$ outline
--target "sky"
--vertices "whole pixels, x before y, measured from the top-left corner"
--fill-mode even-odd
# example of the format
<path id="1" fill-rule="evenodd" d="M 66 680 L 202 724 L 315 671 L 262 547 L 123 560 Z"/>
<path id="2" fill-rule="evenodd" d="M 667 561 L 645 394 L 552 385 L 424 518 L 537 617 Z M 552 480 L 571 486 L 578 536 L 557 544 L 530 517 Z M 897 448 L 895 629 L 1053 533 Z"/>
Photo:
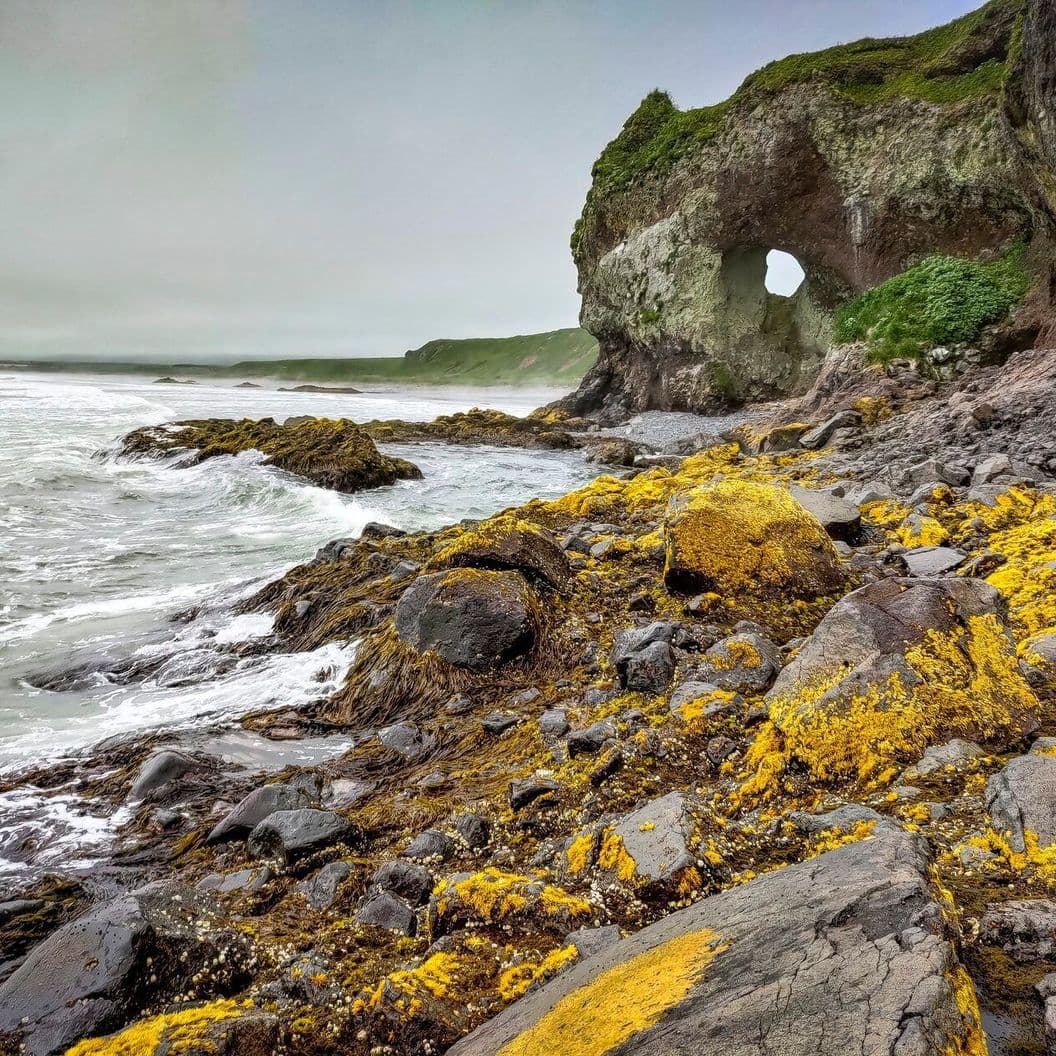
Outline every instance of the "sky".
<path id="1" fill-rule="evenodd" d="M 954 18 L 978 5 L 970 0 L 285 0 L 2 0 L 0 18 L 0 357 L 198 361 L 277 357 L 395 355 L 437 337 L 496 336 L 576 325 L 579 304 L 568 239 L 589 185 L 591 164 L 645 94 L 661 86 L 684 108 L 724 99 L 751 71 L 773 58 L 866 36 L 910 33 Z"/>

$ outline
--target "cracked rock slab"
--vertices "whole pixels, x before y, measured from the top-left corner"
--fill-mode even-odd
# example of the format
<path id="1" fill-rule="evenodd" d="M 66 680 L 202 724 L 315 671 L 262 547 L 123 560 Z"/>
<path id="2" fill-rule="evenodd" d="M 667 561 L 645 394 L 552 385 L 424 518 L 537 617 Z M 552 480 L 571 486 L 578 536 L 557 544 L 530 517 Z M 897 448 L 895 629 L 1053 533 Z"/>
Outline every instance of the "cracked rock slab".
<path id="1" fill-rule="evenodd" d="M 583 961 L 505 1010 L 450 1050 L 450 1056 L 523 1056 L 554 1052 L 588 1052 L 593 1056 L 663 1056 L 719 1052 L 726 1056 L 929 1056 L 945 1051 L 977 1051 L 968 1045 L 982 1044 L 973 989 L 943 932 L 942 918 L 924 875 L 927 865 L 922 843 L 903 831 L 884 828 L 877 835 L 761 877 L 681 910 Z"/>

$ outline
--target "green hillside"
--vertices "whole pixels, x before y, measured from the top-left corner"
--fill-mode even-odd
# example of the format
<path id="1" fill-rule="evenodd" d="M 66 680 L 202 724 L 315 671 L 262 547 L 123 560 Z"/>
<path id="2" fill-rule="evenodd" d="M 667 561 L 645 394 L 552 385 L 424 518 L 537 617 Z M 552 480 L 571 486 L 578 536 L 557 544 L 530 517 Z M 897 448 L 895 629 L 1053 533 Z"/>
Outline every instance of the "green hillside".
<path id="1" fill-rule="evenodd" d="M 3 364 L 54 372 L 130 373 L 210 379 L 274 379 L 280 382 L 353 385 L 386 383 L 496 385 L 575 385 L 597 359 L 598 342 L 583 329 L 569 328 L 551 332 L 502 338 L 440 339 L 428 343 L 399 357 L 289 359 L 281 360 L 247 360 L 225 365 L 205 364 L 44 361 Z"/>

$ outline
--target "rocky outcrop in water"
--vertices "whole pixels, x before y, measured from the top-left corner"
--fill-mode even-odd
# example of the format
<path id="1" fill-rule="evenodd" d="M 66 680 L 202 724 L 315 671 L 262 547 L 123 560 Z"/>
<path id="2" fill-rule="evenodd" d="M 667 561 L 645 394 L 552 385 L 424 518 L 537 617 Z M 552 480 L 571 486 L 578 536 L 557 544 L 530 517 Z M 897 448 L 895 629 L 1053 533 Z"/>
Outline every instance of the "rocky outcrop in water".
<path id="1" fill-rule="evenodd" d="M 143 427 L 127 435 L 122 442 L 122 451 L 126 456 L 163 455 L 184 450 L 193 452 L 189 462 L 197 464 L 215 457 L 255 450 L 265 455 L 265 464 L 297 474 L 322 487 L 349 492 L 391 484 L 401 479 L 419 479 L 422 475 L 418 468 L 406 460 L 382 454 L 367 434 L 349 420 L 301 417 L 278 424 L 272 419 L 252 420 L 208 419 L 176 422 L 173 426 Z"/>
<path id="2" fill-rule="evenodd" d="M 992 260 L 1022 241 L 1031 291 L 1016 314 L 989 337 L 995 353 L 1028 346 L 1053 324 L 1056 196 L 1053 15 L 1050 0 L 996 0 L 955 23 L 906 40 L 866 41 L 778 61 L 755 73 L 727 102 L 682 112 L 661 92 L 650 94 L 602 154 L 572 243 L 583 301 L 581 323 L 601 341 L 600 360 L 565 406 L 578 413 L 603 411 L 613 418 L 644 408 L 696 408 L 723 400 L 756 399 L 805 390 L 818 373 L 832 338 L 834 309 L 933 253 Z M 796 256 L 807 278 L 792 298 L 769 294 L 765 288 L 766 254 L 774 248 Z"/>

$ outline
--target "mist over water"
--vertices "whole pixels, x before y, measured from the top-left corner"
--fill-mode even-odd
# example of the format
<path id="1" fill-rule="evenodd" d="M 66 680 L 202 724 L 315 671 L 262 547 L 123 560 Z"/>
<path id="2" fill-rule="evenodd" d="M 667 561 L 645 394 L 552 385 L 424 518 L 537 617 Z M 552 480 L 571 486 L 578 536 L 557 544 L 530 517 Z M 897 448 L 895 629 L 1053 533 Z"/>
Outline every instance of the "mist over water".
<path id="1" fill-rule="evenodd" d="M 307 414 L 369 418 L 427 419 L 481 403 L 522 414 L 555 395 L 544 391 L 414 390 L 357 395 L 303 394 L 208 385 L 160 386 L 136 379 L 39 376 L 0 373 L 0 762 L 0 771 L 52 759 L 108 736 L 158 726 L 191 726 L 269 706 L 294 706 L 324 694 L 340 682 L 355 646 L 334 643 L 308 655 L 231 656 L 225 647 L 268 634 L 272 622 L 265 615 L 232 615 L 230 605 L 337 537 L 357 535 L 372 519 L 415 530 L 480 516 L 536 496 L 558 496 L 597 474 L 575 453 L 427 445 L 385 445 L 385 449 L 418 463 L 425 478 L 351 496 L 321 489 L 263 464 L 253 452 L 181 470 L 166 462 L 121 460 L 114 456 L 116 439 L 137 426 L 190 417 L 276 417 Z M 166 658 L 159 671 L 145 679 L 117 685 L 104 673 L 115 661 Z M 74 684 L 53 690 L 38 688 L 43 676 L 73 669 L 82 672 Z M 174 622 L 173 615 L 199 605 L 195 619 Z"/>

